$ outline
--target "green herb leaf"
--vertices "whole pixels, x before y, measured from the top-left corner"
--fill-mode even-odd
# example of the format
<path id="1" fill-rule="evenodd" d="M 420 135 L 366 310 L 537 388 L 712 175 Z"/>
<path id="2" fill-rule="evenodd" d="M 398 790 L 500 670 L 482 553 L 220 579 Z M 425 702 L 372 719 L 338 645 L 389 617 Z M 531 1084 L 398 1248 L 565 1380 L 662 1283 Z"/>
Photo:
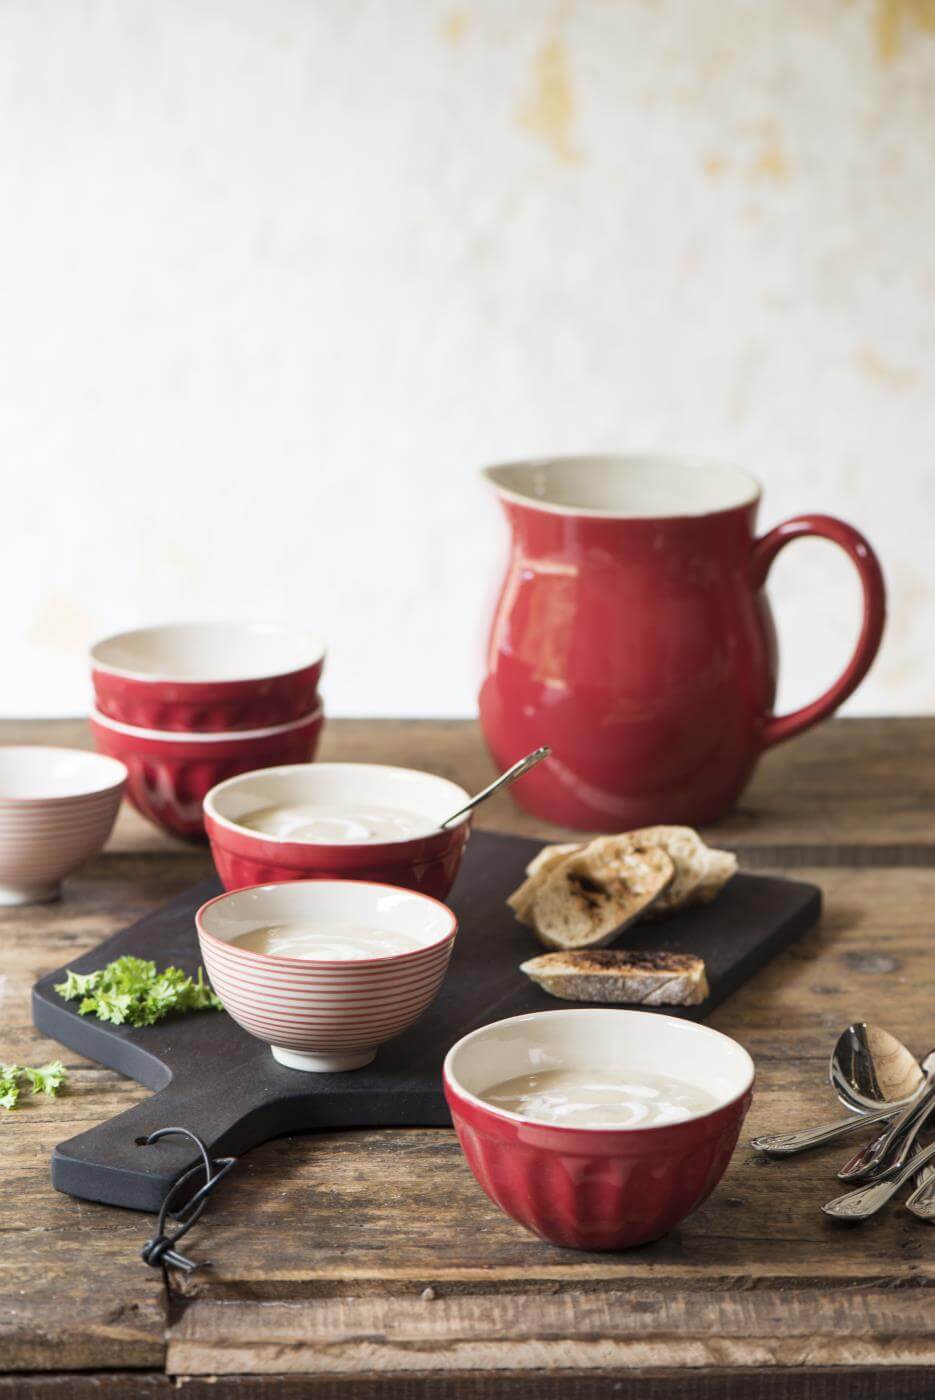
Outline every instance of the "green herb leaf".
<path id="1" fill-rule="evenodd" d="M 56 985 L 55 990 L 68 1001 L 91 994 L 98 985 L 102 975 L 100 971 L 87 974 L 80 974 L 69 970 L 65 982 Z"/>
<path id="2" fill-rule="evenodd" d="M 200 966 L 196 981 L 176 967 L 169 966 L 159 973 L 154 962 L 127 955 L 90 974 L 80 974 L 69 970 L 65 980 L 54 988 L 64 1000 L 79 1000 L 78 1013 L 82 1015 L 94 1014 L 99 1020 L 117 1025 L 146 1026 L 154 1024 L 170 1013 L 222 1008 L 220 1001 L 205 981 Z"/>
<path id="3" fill-rule="evenodd" d="M 19 1099 L 19 1079 L 21 1072 L 20 1067 L 14 1064 L 8 1064 L 0 1063 L 0 1106 L 7 1109 L 15 1108 Z"/>
<path id="4" fill-rule="evenodd" d="M 25 1067 L 22 1072 L 29 1082 L 33 1093 L 41 1093 L 54 1098 L 67 1078 L 67 1069 L 61 1061 L 57 1060 L 35 1068 Z"/>
<path id="5" fill-rule="evenodd" d="M 55 1097 L 67 1078 L 67 1071 L 62 1061 L 54 1061 L 40 1067 L 25 1067 L 13 1064 L 0 1064 L 0 1108 L 13 1109 L 18 1107 L 23 1080 L 27 1082 L 34 1093 L 42 1093 Z"/>

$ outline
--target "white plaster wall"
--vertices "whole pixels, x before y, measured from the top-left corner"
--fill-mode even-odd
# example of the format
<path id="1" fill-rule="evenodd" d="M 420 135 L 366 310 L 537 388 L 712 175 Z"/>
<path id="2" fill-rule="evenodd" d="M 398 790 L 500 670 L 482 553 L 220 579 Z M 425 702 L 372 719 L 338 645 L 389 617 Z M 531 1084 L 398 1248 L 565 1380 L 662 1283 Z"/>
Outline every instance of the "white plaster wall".
<path id="1" fill-rule="evenodd" d="M 927 0 L 567 0 L 3 0 L 0 4 L 0 602 L 4 658 L 0 711 L 10 715 L 79 712 L 87 702 L 83 649 L 93 635 L 148 621 L 197 616 L 295 616 L 321 631 L 331 644 L 326 694 L 332 713 L 471 713 L 504 536 L 476 472 L 483 462 L 552 451 L 649 447 L 720 455 L 750 467 L 766 484 L 765 524 L 809 508 L 838 512 L 863 527 L 882 553 L 892 593 L 891 622 L 880 662 L 849 709 L 870 712 L 935 709 L 935 660 L 930 621 L 935 591 L 935 14 Z M 801 544 L 783 555 L 773 577 L 785 655 L 782 702 L 808 700 L 842 666 L 856 621 L 856 585 L 830 546 Z"/>

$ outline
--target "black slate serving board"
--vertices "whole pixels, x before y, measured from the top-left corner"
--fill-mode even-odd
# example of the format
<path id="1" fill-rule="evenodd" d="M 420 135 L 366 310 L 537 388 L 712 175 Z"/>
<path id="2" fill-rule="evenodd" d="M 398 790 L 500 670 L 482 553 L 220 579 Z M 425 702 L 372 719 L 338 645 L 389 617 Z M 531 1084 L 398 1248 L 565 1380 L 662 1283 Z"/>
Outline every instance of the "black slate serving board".
<path id="1" fill-rule="evenodd" d="M 155 1212 L 176 1177 L 197 1159 L 182 1139 L 169 1139 L 147 1148 L 141 1142 L 158 1127 L 184 1126 L 200 1135 L 213 1155 L 239 1154 L 276 1135 L 306 1130 L 380 1126 L 441 1126 L 450 1123 L 439 1075 L 444 1054 L 458 1038 L 482 1024 L 527 1012 L 574 1005 L 551 998 L 517 970 L 520 961 L 542 950 L 530 930 L 517 923 L 503 902 L 542 843 L 511 836 L 475 832 L 450 902 L 461 923 L 450 969 L 436 1002 L 412 1029 L 380 1050 L 371 1066 L 348 1073 L 311 1074 L 278 1066 L 265 1045 L 246 1034 L 226 1014 L 209 1012 L 169 1019 L 149 1028 L 113 1027 L 82 1016 L 53 991 L 67 969 L 46 975 L 33 988 L 33 1018 L 37 1029 L 85 1056 L 125 1074 L 157 1092 L 149 1100 L 55 1147 L 52 1158 L 52 1185 L 79 1198 Z M 686 911 L 663 922 L 639 925 L 623 941 L 625 946 L 695 952 L 706 959 L 711 995 L 700 1007 L 662 1010 L 700 1020 L 820 916 L 821 892 L 813 885 L 772 877 L 738 874 L 713 904 Z M 210 879 L 184 893 L 67 966 L 86 973 L 125 953 L 194 971 L 200 961 L 192 914 L 221 887 Z"/>

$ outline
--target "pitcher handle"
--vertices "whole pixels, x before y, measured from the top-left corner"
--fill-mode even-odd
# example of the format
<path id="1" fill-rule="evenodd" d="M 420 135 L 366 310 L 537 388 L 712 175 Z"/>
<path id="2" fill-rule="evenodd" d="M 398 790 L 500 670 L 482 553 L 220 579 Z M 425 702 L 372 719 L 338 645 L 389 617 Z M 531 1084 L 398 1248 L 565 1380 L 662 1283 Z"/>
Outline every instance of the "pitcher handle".
<path id="1" fill-rule="evenodd" d="M 796 735 L 828 716 L 846 700 L 864 678 L 874 659 L 881 641 L 886 611 L 885 585 L 879 561 L 867 540 L 855 529 L 837 518 L 825 515 L 808 515 L 785 521 L 754 542 L 752 555 L 751 574 L 754 589 L 758 590 L 764 583 L 772 562 L 780 551 L 793 540 L 807 536 L 815 536 L 832 541 L 845 551 L 856 567 L 861 583 L 863 599 L 863 615 L 857 645 L 846 668 L 838 680 L 815 701 L 787 715 L 766 717 L 761 736 L 761 747 L 765 749 Z"/>

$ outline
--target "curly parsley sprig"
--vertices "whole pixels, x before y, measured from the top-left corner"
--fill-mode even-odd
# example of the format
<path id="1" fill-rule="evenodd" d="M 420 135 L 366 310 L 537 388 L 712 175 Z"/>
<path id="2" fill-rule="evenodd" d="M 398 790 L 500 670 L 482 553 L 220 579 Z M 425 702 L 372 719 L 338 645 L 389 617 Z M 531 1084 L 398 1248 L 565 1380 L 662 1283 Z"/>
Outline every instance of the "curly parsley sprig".
<path id="1" fill-rule="evenodd" d="M 67 1069 L 61 1061 L 56 1060 L 39 1067 L 30 1067 L 0 1063 L 0 1108 L 13 1109 L 18 1106 L 24 1079 L 34 1094 L 44 1094 L 50 1097 L 55 1097 L 67 1078 Z"/>
<path id="2" fill-rule="evenodd" d="M 99 1020 L 116 1025 L 127 1024 L 134 1027 L 153 1025 L 171 1012 L 182 1012 L 223 1009 L 220 1001 L 205 980 L 199 966 L 196 980 L 171 965 L 159 973 L 154 962 L 126 955 L 87 975 L 68 970 L 65 982 L 56 984 L 55 990 L 64 1000 L 79 1000 L 79 1015 L 95 1015 Z"/>

